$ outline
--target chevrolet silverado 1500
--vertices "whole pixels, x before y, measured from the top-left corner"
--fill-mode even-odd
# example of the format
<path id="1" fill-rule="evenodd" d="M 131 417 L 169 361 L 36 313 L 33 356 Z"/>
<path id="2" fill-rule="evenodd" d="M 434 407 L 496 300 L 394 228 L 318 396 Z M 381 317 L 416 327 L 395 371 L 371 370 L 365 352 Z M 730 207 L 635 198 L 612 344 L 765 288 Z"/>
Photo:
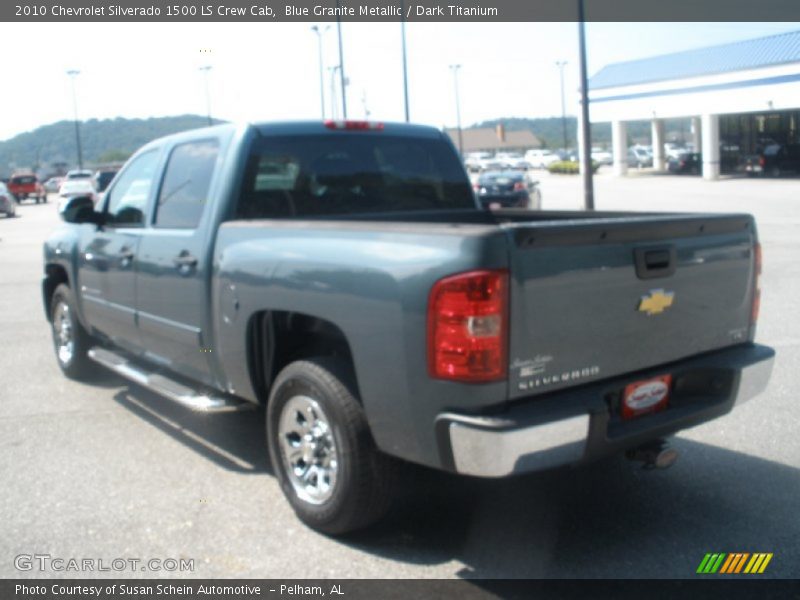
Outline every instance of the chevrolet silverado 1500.
<path id="1" fill-rule="evenodd" d="M 43 296 L 59 366 L 68 377 L 83 377 L 98 363 L 162 395 L 199 411 L 237 410 L 265 403 L 267 446 L 283 491 L 302 521 L 327 533 L 343 533 L 375 521 L 388 506 L 401 460 L 471 476 L 499 477 L 588 461 L 616 452 L 637 451 L 653 463 L 672 460 L 658 446 L 662 437 L 721 416 L 764 389 L 772 367 L 773 350 L 754 343 L 759 300 L 760 251 L 753 217 L 745 215 L 480 210 L 456 151 L 443 133 L 428 127 L 346 121 L 217 126 L 158 139 L 139 150 L 118 173 L 97 208 L 90 198 L 71 198 L 62 214 L 66 223 L 45 242 Z"/>

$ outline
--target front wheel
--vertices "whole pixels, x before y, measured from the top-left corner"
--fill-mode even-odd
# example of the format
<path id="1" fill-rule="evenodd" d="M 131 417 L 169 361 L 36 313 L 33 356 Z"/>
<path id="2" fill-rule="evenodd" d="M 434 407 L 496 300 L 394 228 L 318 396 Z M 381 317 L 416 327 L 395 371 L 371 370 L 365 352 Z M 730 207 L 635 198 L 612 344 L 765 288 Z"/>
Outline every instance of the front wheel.
<path id="1" fill-rule="evenodd" d="M 56 288 L 51 301 L 51 318 L 54 347 L 58 364 L 64 374 L 68 377 L 75 379 L 82 379 L 89 375 L 92 364 L 87 354 L 91 344 L 91 338 L 79 321 L 76 313 L 74 300 L 71 289 L 65 284 L 61 284 Z"/>
<path id="2" fill-rule="evenodd" d="M 280 372 L 273 386 L 267 410 L 267 435 L 270 456 L 275 473 L 284 494 L 301 520 L 310 527 L 327 534 L 341 534 L 365 527 L 380 518 L 389 507 L 393 493 L 396 467 L 395 461 L 378 450 L 371 436 L 363 409 L 346 383 L 349 378 L 342 364 L 332 359 L 319 358 L 291 363 Z"/>

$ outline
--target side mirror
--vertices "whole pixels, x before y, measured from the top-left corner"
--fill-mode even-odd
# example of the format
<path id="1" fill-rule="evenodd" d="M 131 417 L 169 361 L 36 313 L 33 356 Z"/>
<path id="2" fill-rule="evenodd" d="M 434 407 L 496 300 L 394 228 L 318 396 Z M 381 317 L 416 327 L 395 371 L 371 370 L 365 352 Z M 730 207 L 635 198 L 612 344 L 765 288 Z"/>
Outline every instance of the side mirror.
<path id="1" fill-rule="evenodd" d="M 65 222 L 74 224 L 93 223 L 98 225 L 102 224 L 103 217 L 101 213 L 97 213 L 94 209 L 95 205 L 91 196 L 75 196 L 67 200 L 60 212 L 60 216 Z"/>

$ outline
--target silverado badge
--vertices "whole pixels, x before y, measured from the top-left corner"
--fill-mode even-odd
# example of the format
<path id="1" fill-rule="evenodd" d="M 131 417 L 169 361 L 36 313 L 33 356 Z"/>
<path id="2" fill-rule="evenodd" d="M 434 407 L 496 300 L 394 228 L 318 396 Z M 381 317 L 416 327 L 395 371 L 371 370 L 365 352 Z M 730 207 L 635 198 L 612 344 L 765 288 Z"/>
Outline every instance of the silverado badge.
<path id="1" fill-rule="evenodd" d="M 662 313 L 673 304 L 674 298 L 674 292 L 667 292 L 662 289 L 651 290 L 647 295 L 641 297 L 638 307 L 638 311 L 646 312 L 649 316 Z"/>

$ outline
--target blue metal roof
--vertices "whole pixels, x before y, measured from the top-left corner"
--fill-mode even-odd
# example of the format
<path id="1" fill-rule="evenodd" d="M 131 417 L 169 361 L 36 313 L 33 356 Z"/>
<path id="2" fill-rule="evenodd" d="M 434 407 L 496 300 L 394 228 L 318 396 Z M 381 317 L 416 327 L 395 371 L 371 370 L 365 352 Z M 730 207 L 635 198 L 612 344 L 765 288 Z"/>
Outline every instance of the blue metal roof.
<path id="1" fill-rule="evenodd" d="M 590 79 L 589 86 L 591 90 L 723 73 L 796 62 L 800 62 L 800 30 L 776 35 L 658 56 L 650 58 L 611 64 L 603 68 Z"/>

